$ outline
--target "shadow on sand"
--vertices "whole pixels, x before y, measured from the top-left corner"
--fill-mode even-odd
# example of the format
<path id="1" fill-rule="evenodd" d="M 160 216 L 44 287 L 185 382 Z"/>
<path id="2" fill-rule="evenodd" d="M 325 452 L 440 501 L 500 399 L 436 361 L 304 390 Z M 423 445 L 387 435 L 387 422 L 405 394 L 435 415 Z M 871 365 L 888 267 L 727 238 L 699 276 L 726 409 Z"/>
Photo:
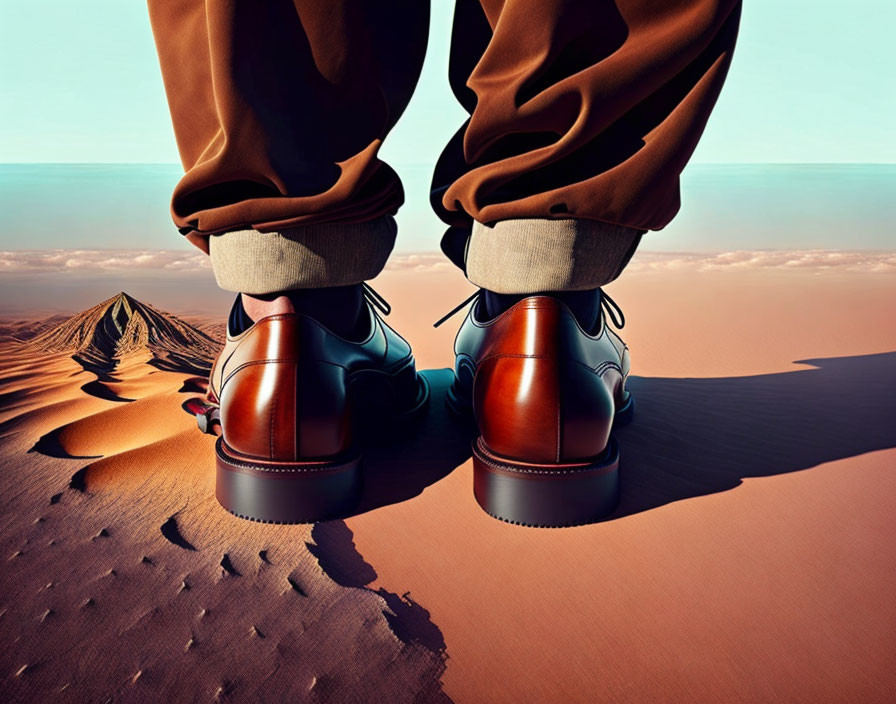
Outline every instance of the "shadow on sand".
<path id="1" fill-rule="evenodd" d="M 635 422 L 616 433 L 621 449 L 621 501 L 618 509 L 608 520 L 656 508 L 668 503 L 736 488 L 746 478 L 772 476 L 807 469 L 823 463 L 896 446 L 896 352 L 859 356 L 798 361 L 815 368 L 781 373 L 742 377 L 693 379 L 632 377 L 628 387 L 636 397 Z"/>
<path id="2" fill-rule="evenodd" d="M 387 505 L 402 502 L 420 494 L 423 490 L 449 474 L 471 457 L 471 444 L 474 429 L 455 417 L 445 405 L 445 395 L 453 377 L 453 371 L 446 369 L 423 371 L 430 386 L 431 396 L 429 405 L 423 417 L 407 429 L 397 429 L 396 437 L 386 440 L 380 445 L 367 444 L 364 449 L 364 489 L 360 504 L 353 514 L 357 515 Z"/>
<path id="3" fill-rule="evenodd" d="M 446 645 L 442 632 L 430 617 L 430 612 L 411 598 L 409 594 L 399 595 L 381 588 L 375 590 L 368 587 L 378 576 L 373 566 L 366 562 L 355 546 L 352 532 L 342 520 L 315 524 L 311 533 L 312 542 L 306 543 L 308 550 L 314 555 L 323 571 L 340 586 L 371 591 L 382 597 L 390 610 L 383 612 L 392 630 L 399 639 L 406 643 L 418 643 L 432 652 L 445 655 Z"/>
<path id="4" fill-rule="evenodd" d="M 118 363 L 117 359 L 96 359 L 80 354 L 74 354 L 71 358 L 87 372 L 96 375 L 96 379 L 80 386 L 82 391 L 92 396 L 105 400 L 117 402 L 131 402 L 135 400 L 119 396 L 106 385 L 119 382 L 114 373 Z"/>
<path id="5" fill-rule="evenodd" d="M 669 378 L 631 377 L 629 387 L 637 400 L 634 423 L 615 432 L 621 446 L 621 501 L 608 521 L 688 498 L 726 491 L 740 485 L 745 478 L 770 476 L 807 469 L 822 463 L 896 446 L 896 352 L 869 355 L 799 361 L 811 368 L 773 374 L 722 378 Z M 473 432 L 445 408 L 444 395 L 453 374 L 448 370 L 426 370 L 432 389 L 431 405 L 426 418 L 405 441 L 394 446 L 374 449 L 365 455 L 365 492 L 357 514 L 414 497 L 468 459 Z"/>

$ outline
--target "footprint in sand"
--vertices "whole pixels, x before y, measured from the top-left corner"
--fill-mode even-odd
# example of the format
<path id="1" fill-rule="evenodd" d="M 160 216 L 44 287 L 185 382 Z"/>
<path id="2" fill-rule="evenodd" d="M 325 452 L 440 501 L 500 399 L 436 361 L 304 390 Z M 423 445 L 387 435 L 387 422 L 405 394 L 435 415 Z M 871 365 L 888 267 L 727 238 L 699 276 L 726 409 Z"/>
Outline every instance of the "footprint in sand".
<path id="1" fill-rule="evenodd" d="M 183 549 L 191 551 L 195 551 L 198 549 L 194 546 L 183 537 L 178 526 L 176 515 L 172 515 L 161 525 L 160 530 L 163 536 L 171 543 Z"/>

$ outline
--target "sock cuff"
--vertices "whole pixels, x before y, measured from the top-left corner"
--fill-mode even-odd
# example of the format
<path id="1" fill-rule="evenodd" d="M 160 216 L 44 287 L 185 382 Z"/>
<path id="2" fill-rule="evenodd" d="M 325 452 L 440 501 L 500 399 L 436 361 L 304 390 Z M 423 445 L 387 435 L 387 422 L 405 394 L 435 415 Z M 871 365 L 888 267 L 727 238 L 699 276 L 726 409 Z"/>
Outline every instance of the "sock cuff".
<path id="1" fill-rule="evenodd" d="M 392 216 L 384 216 L 375 220 L 357 223 L 320 223 L 301 226 L 278 232 L 260 232 L 256 230 L 233 231 L 209 237 L 209 252 L 213 269 L 218 285 L 224 290 L 254 294 L 265 294 L 301 288 L 321 288 L 361 283 L 376 276 L 381 272 L 394 245 L 397 228 Z"/>
<path id="2" fill-rule="evenodd" d="M 489 226 L 475 221 L 468 243 L 465 262 L 467 277 L 474 284 L 498 293 L 536 293 L 542 291 L 568 291 L 593 289 L 605 285 L 617 277 L 631 258 L 643 234 L 642 230 L 595 220 L 535 218 L 497 221 Z"/>

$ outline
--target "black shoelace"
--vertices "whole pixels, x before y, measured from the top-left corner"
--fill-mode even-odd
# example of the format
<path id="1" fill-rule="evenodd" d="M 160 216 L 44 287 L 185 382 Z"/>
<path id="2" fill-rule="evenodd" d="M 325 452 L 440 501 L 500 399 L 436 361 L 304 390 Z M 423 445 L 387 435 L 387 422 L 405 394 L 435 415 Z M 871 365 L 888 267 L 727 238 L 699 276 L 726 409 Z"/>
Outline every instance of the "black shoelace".
<path id="1" fill-rule="evenodd" d="M 391 305 L 366 282 L 362 282 L 361 284 L 364 297 L 372 306 L 380 311 L 384 316 L 388 316 L 391 312 Z"/>
<path id="2" fill-rule="evenodd" d="M 604 311 L 605 317 L 609 319 L 617 329 L 622 329 L 625 325 L 625 317 L 619 305 L 608 295 L 602 290 L 600 290 L 600 304 Z M 464 308 L 469 304 L 478 300 L 481 294 L 481 289 L 479 289 L 440 319 L 434 323 L 433 327 L 437 328 Z"/>
<path id="3" fill-rule="evenodd" d="M 617 329 L 622 329 L 625 325 L 625 317 L 619 305 L 609 296 L 602 290 L 600 291 L 601 299 L 601 306 L 604 310 L 605 314 Z"/>
<path id="4" fill-rule="evenodd" d="M 433 324 L 434 329 L 438 327 L 456 314 L 469 304 L 475 301 L 480 297 L 481 289 L 479 289 L 449 312 Z"/>

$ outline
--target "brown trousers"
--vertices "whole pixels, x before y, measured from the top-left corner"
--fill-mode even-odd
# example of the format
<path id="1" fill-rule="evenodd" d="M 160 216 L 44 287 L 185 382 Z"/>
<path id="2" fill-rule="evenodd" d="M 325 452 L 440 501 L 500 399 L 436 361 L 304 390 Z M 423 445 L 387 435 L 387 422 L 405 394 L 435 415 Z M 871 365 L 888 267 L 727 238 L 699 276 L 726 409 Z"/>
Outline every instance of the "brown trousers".
<path id="1" fill-rule="evenodd" d="M 457 0 L 451 46 L 450 85 L 470 117 L 447 144 L 433 172 L 432 205 L 448 227 L 441 247 L 475 284 L 506 293 L 592 288 L 614 279 L 631 256 L 643 231 L 665 227 L 679 209 L 679 176 L 695 147 L 721 89 L 734 49 L 740 12 L 740 0 Z M 379 147 L 408 104 L 423 65 L 430 11 L 424 0 L 149 0 L 150 15 L 185 176 L 175 188 L 171 210 L 179 231 L 211 255 L 218 282 L 224 288 L 252 293 L 359 282 L 374 277 L 384 265 L 396 237 L 393 216 L 404 200 L 397 173 L 378 158 Z"/>

